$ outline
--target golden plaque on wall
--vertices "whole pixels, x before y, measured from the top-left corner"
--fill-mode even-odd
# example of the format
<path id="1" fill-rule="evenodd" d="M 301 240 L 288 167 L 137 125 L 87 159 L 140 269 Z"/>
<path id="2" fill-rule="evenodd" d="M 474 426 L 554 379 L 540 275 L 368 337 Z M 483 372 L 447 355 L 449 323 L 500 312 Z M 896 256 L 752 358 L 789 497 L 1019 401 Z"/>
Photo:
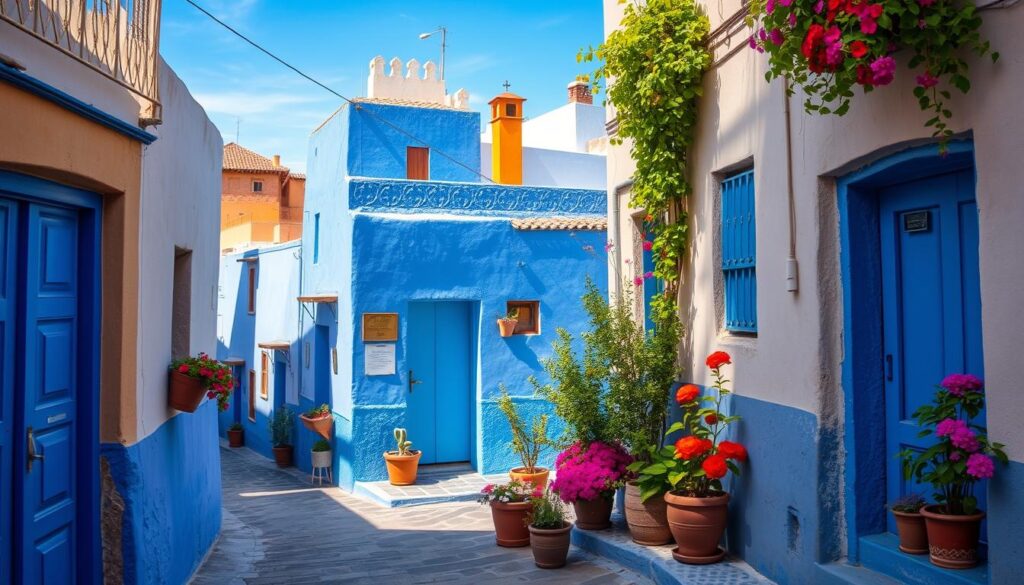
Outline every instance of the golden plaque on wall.
<path id="1" fill-rule="evenodd" d="M 362 313 L 362 341 L 367 342 L 398 341 L 398 313 Z"/>

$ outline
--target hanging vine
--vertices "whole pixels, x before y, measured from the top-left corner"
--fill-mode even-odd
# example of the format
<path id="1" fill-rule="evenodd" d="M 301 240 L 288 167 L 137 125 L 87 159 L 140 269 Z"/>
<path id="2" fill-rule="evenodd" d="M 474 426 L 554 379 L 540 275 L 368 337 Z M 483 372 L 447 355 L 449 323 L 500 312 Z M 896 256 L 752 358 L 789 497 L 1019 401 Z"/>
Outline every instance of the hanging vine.
<path id="1" fill-rule="evenodd" d="M 651 302 L 655 323 L 677 318 L 676 300 L 680 273 L 688 236 L 684 198 L 692 191 L 686 177 L 688 153 L 693 143 L 697 121 L 697 100 L 702 94 L 702 79 L 712 60 L 706 42 L 710 27 L 708 20 L 694 0 L 649 0 L 627 4 L 620 28 L 610 34 L 600 47 L 580 52 L 578 61 L 600 63 L 592 77 L 595 93 L 607 79 L 607 102 L 616 109 L 619 133 L 611 139 L 614 145 L 632 139 L 631 155 L 636 165 L 630 205 L 647 211 L 646 234 L 652 239 L 655 262 L 654 276 L 665 283 L 664 292 Z"/>

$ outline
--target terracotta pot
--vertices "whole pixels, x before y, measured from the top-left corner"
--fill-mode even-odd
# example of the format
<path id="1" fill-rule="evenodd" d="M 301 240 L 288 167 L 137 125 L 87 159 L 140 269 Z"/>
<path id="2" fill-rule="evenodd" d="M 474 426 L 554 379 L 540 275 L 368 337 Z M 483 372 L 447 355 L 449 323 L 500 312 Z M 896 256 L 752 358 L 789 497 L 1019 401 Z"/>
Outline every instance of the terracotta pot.
<path id="1" fill-rule="evenodd" d="M 966 569 L 976 566 L 978 562 L 977 552 L 980 533 L 980 524 L 985 515 L 982 511 L 972 515 L 949 515 L 940 513 L 940 505 L 931 505 L 922 508 L 921 513 L 925 520 L 929 550 L 930 561 L 937 566 L 952 569 Z"/>
<path id="2" fill-rule="evenodd" d="M 673 551 L 673 556 L 677 561 L 690 564 L 708 564 L 720 561 L 726 552 L 718 545 L 726 528 L 729 497 L 729 493 L 703 498 L 691 497 L 669 492 L 664 497 L 667 504 L 667 518 L 671 532 L 678 546 Z"/>
<path id="3" fill-rule="evenodd" d="M 282 468 L 291 466 L 293 462 L 293 448 L 289 444 L 284 446 L 274 446 L 272 449 L 277 466 Z"/>
<path id="4" fill-rule="evenodd" d="M 385 452 L 384 455 L 390 484 L 398 486 L 409 485 L 415 484 L 418 470 L 418 464 L 421 457 L 421 451 L 411 451 L 409 455 L 399 455 L 395 452 Z"/>
<path id="5" fill-rule="evenodd" d="M 331 468 L 333 462 L 332 451 L 311 451 L 312 467 L 317 468 Z"/>
<path id="6" fill-rule="evenodd" d="M 924 517 L 919 513 L 909 513 L 892 510 L 896 524 L 900 542 L 899 549 L 907 554 L 925 554 L 929 552 L 928 541 Z"/>
<path id="7" fill-rule="evenodd" d="M 518 321 L 509 319 L 498 319 L 497 321 L 499 329 L 500 336 L 505 338 L 510 337 L 514 334 L 514 331 Z"/>
<path id="8" fill-rule="evenodd" d="M 579 500 L 573 503 L 576 519 L 576 527 L 583 530 L 602 530 L 611 527 L 610 517 L 613 505 L 613 497 L 605 498 L 601 497 L 595 500 Z"/>
<path id="9" fill-rule="evenodd" d="M 229 429 L 227 432 L 227 436 L 230 448 L 241 448 L 244 444 L 244 429 Z"/>
<path id="10" fill-rule="evenodd" d="M 633 483 L 628 483 L 625 488 L 625 516 L 630 533 L 634 542 L 647 546 L 656 546 L 666 544 L 672 541 L 672 534 L 669 528 L 667 516 L 667 503 L 660 493 L 651 497 L 645 502 L 641 502 L 641 489 Z"/>
<path id="11" fill-rule="evenodd" d="M 492 514 L 492 518 L 495 528 L 497 545 L 504 547 L 523 547 L 530 544 L 530 532 L 527 527 L 527 519 L 533 505 L 529 502 L 518 502 L 504 503 L 493 500 L 490 504 Z"/>
<path id="12" fill-rule="evenodd" d="M 326 440 L 331 440 L 331 432 L 333 425 L 333 415 L 329 414 L 318 418 L 307 418 L 304 414 L 299 417 L 304 427 L 316 433 Z"/>
<path id="13" fill-rule="evenodd" d="M 534 473 L 528 473 L 524 467 L 511 469 L 509 475 L 512 480 L 518 480 L 524 482 L 528 482 L 542 490 L 546 488 L 550 471 L 546 468 L 536 467 Z"/>
<path id="14" fill-rule="evenodd" d="M 171 369 L 169 377 L 168 392 L 167 398 L 169 406 L 179 411 L 191 413 L 195 411 L 201 403 L 206 394 L 206 389 L 201 379 L 192 377 Z"/>
<path id="15" fill-rule="evenodd" d="M 554 529 L 546 529 L 528 526 L 530 542 L 536 566 L 545 569 L 553 569 L 565 566 L 570 545 L 570 540 L 572 527 L 572 523 L 564 523 L 563 527 Z"/>

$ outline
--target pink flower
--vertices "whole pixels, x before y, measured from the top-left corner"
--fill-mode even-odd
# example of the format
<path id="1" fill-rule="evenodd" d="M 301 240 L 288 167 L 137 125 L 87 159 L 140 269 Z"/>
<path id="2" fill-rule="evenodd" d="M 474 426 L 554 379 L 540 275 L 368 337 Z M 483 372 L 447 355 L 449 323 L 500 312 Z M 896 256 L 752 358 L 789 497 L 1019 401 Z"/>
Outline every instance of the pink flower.
<path id="1" fill-rule="evenodd" d="M 836 66 L 840 64 L 844 58 L 843 51 L 843 43 L 841 37 L 841 31 L 838 26 L 832 26 L 827 31 L 824 36 L 826 60 L 827 65 Z"/>
<path id="2" fill-rule="evenodd" d="M 775 0 L 767 0 L 766 4 L 765 5 L 765 10 L 767 14 L 771 14 L 775 11 L 776 4 Z"/>
<path id="3" fill-rule="evenodd" d="M 781 30 L 777 28 L 773 28 L 769 33 L 769 40 L 777 46 L 783 45 L 784 38 Z"/>
<path id="4" fill-rule="evenodd" d="M 949 460 L 954 462 L 959 461 L 962 457 L 962 455 L 960 451 L 955 451 L 951 453 L 950 453 L 948 457 Z"/>
<path id="5" fill-rule="evenodd" d="M 494 489 L 494 485 L 492 484 L 487 484 L 482 488 L 481 493 L 486 494 L 490 494 L 492 493 Z"/>
<path id="6" fill-rule="evenodd" d="M 963 450 L 969 453 L 974 453 L 980 449 L 980 444 L 975 433 L 968 429 L 964 428 L 959 430 L 949 437 L 954 446 Z"/>
<path id="7" fill-rule="evenodd" d="M 930 6 L 934 4 L 935 0 L 918 0 L 918 4 L 923 7 L 927 7 Z"/>
<path id="8" fill-rule="evenodd" d="M 751 34 L 751 35 L 748 40 L 748 44 L 751 49 L 755 49 L 759 48 L 757 42 L 756 38 L 754 34 Z"/>
<path id="9" fill-rule="evenodd" d="M 952 374 L 943 379 L 940 385 L 949 393 L 956 396 L 961 397 L 970 392 L 982 392 L 983 386 L 983 382 L 978 378 L 970 374 Z M 919 76 L 918 83 L 921 84 Z"/>
<path id="10" fill-rule="evenodd" d="M 653 277 L 653 272 L 649 271 L 648 271 L 643 274 L 643 278 L 645 279 L 649 279 Z"/>
<path id="11" fill-rule="evenodd" d="M 968 459 L 966 465 L 966 470 L 969 475 L 979 479 L 991 478 L 994 474 L 994 463 L 990 457 L 979 453 L 973 453 Z"/>
<path id="12" fill-rule="evenodd" d="M 874 85 L 881 86 L 891 83 L 894 77 L 896 64 L 894 58 L 890 56 L 885 56 L 877 59 L 871 63 L 870 67 L 872 74 L 872 82 Z"/>
<path id="13" fill-rule="evenodd" d="M 653 243 L 650 241 L 645 240 L 642 244 L 642 247 L 644 251 L 651 251 L 653 248 Z"/>
<path id="14" fill-rule="evenodd" d="M 605 246 L 604 248 L 606 252 L 607 252 L 611 251 L 614 247 L 614 243 L 612 241 L 608 241 Z"/>
<path id="15" fill-rule="evenodd" d="M 935 434 L 939 437 L 951 436 L 956 433 L 964 430 L 968 430 L 965 422 L 958 419 L 947 418 L 939 422 L 936 426 Z"/>
<path id="16" fill-rule="evenodd" d="M 821 14 L 824 9 L 824 0 L 818 0 L 818 1 L 814 6 L 814 12 L 817 14 Z"/>
<path id="17" fill-rule="evenodd" d="M 638 276 L 634 278 L 633 282 L 635 286 L 641 286 L 643 283 L 643 278 L 639 276 Z"/>
<path id="18" fill-rule="evenodd" d="M 791 27 L 795 27 L 797 22 L 797 18 L 795 12 L 791 12 L 788 17 L 788 23 Z"/>

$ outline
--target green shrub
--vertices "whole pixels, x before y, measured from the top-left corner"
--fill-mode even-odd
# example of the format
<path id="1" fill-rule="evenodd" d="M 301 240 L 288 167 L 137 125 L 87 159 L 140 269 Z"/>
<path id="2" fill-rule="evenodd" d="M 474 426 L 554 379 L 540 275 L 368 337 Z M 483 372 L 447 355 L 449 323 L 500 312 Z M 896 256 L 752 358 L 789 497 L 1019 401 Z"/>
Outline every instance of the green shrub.
<path id="1" fill-rule="evenodd" d="M 285 405 L 274 411 L 269 419 L 268 425 L 270 433 L 271 441 L 274 447 L 290 446 L 294 423 L 292 411 Z"/>

